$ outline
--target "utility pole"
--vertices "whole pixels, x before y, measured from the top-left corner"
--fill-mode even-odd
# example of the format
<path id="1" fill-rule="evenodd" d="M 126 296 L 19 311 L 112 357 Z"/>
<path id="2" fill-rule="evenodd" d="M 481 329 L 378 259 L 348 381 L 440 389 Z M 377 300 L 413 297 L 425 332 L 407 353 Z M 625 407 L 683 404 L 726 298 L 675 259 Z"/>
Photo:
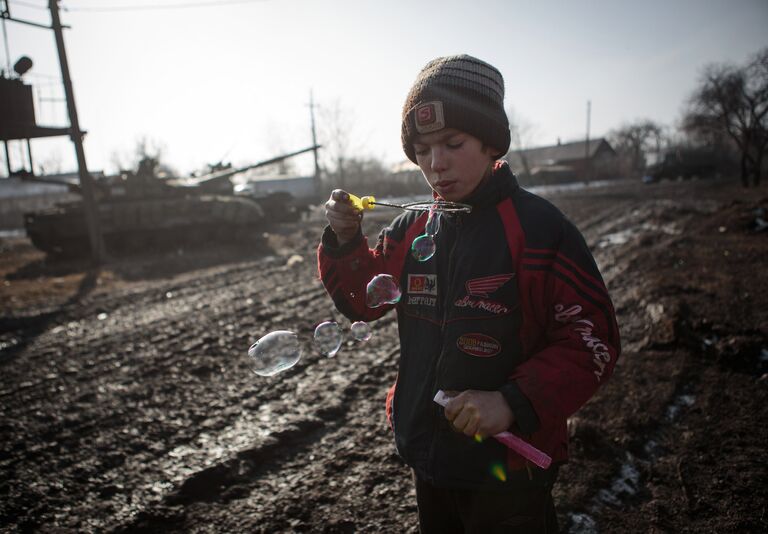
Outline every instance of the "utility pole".
<path id="1" fill-rule="evenodd" d="M 589 156 L 590 152 L 590 130 L 591 108 L 591 102 L 589 99 L 587 102 L 587 114 L 586 131 L 585 154 L 585 163 L 584 167 L 585 171 L 585 181 L 590 181 L 590 160 Z"/>
<path id="2" fill-rule="evenodd" d="M 62 28 L 59 15 L 58 0 L 49 0 L 49 5 L 52 21 L 52 26 L 55 36 L 61 69 L 70 123 L 70 135 L 75 147 L 78 166 L 79 177 L 84 203 L 86 223 L 91 247 L 92 259 L 95 264 L 101 264 L 105 259 L 105 249 L 100 227 L 94 192 L 94 186 L 92 178 L 88 171 L 85 156 L 83 144 L 83 133 L 80 129 L 78 117 L 75 105 L 73 90 L 64 44 Z"/>
<path id="3" fill-rule="evenodd" d="M 7 0 L 3 0 L 2 15 L 2 28 L 5 48 L 6 56 L 6 71 L 8 76 L 12 75 L 11 74 L 11 57 L 8 40 L 6 24 L 6 18 L 10 18 L 10 13 Z"/>
<path id="4" fill-rule="evenodd" d="M 309 105 L 311 118 L 311 127 L 312 139 L 314 162 L 314 185 L 316 194 L 320 195 L 321 188 L 320 179 L 320 173 L 318 159 L 318 148 L 316 136 L 313 93 L 310 89 L 310 101 Z"/>

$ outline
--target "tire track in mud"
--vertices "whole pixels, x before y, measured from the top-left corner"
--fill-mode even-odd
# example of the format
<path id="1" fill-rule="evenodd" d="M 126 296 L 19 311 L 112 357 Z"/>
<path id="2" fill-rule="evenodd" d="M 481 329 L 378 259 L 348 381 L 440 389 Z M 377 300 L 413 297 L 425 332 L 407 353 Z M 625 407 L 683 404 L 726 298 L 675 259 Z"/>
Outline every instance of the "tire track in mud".
<path id="1" fill-rule="evenodd" d="M 181 531 L 193 530 L 196 523 L 193 504 L 204 505 L 211 503 L 219 509 L 239 500 L 248 500 L 250 506 L 266 512 L 270 510 L 278 512 L 286 509 L 293 500 L 292 495 L 298 488 L 292 484 L 272 486 L 275 481 L 300 482 L 302 486 L 306 485 L 306 463 L 317 461 L 321 464 L 331 463 L 333 455 L 317 458 L 319 443 L 338 443 L 349 418 L 348 406 L 360 392 L 360 388 L 352 384 L 358 376 L 349 376 L 349 383 L 341 387 L 332 404 L 324 398 L 319 409 L 292 422 L 290 417 L 283 421 L 281 430 L 270 434 L 262 420 L 242 426 L 237 434 L 240 438 L 249 434 L 244 429 L 256 427 L 268 435 L 260 444 L 243 448 L 230 457 L 221 462 L 192 473 L 171 491 L 156 508 L 160 514 L 150 509 L 140 514 L 135 522 L 124 529 L 129 532 L 138 528 L 150 531 L 163 524 L 169 508 L 177 508 L 176 514 L 181 517 L 188 515 L 177 507 L 192 510 L 184 525 L 178 525 Z M 272 490 L 263 497 L 265 487 Z M 304 504 L 311 509 L 311 501 Z M 273 406 L 279 403 L 272 403 L 266 406 Z"/>
<path id="2" fill-rule="evenodd" d="M 667 200 L 633 200 L 618 206 L 610 206 L 598 213 L 590 216 L 581 224 L 577 221 L 599 267 L 615 306 L 622 332 L 623 355 L 618 362 L 615 375 L 626 373 L 627 360 L 646 343 L 631 330 L 627 331 L 627 324 L 638 319 L 629 320 L 629 316 L 645 315 L 646 302 L 637 298 L 647 292 L 633 268 L 634 264 L 648 250 L 650 244 L 669 243 L 678 238 L 683 220 L 676 217 L 674 226 L 651 225 L 647 221 L 662 219 L 666 210 L 678 211 L 682 206 L 679 202 Z M 593 420 L 588 405 L 569 420 L 569 430 L 578 442 L 584 443 L 600 457 L 601 469 L 595 469 L 588 458 L 575 458 L 563 469 L 559 491 L 572 479 L 571 471 L 588 470 L 583 465 L 590 465 L 594 471 L 590 474 L 579 473 L 580 483 L 591 490 L 583 492 L 576 498 L 558 500 L 570 500 L 569 506 L 559 510 L 565 519 L 560 526 L 564 531 L 575 534 L 592 534 L 601 531 L 599 520 L 601 510 L 607 508 L 619 508 L 644 491 L 637 461 L 643 461 L 636 444 L 622 446 L 601 435 L 600 420 Z M 657 383 L 654 389 L 656 411 L 662 411 L 673 402 L 682 380 L 680 362 L 672 365 L 677 368 L 665 385 Z M 656 422 L 643 429 L 642 434 L 668 432 L 672 429 L 655 418 Z M 618 386 L 614 377 L 606 386 L 609 390 Z M 600 402 L 602 389 L 593 401 Z"/>
<path id="3" fill-rule="evenodd" d="M 613 472 L 603 469 L 587 483 L 582 475 L 580 482 L 593 490 L 577 499 L 572 498 L 563 527 L 570 533 L 594 533 L 606 528 L 630 507 L 637 509 L 663 494 L 653 476 L 656 470 L 666 474 L 669 462 L 677 462 L 677 475 L 688 513 L 692 510 L 692 490 L 685 484 L 680 466 L 687 453 L 678 447 L 692 436 L 687 419 L 696 417 L 697 391 L 707 387 L 701 384 L 703 369 L 702 354 L 713 341 L 702 333 L 691 330 L 691 313 L 681 295 L 706 299 L 710 297 L 700 279 L 687 284 L 652 277 L 648 282 L 635 265 L 654 265 L 659 270 L 683 266 L 685 261 L 677 258 L 690 242 L 688 223 L 694 219 L 705 220 L 723 207 L 718 202 L 685 199 L 637 202 L 615 223 L 607 221 L 593 225 L 590 232 L 598 231 L 604 235 L 589 235 L 597 261 L 608 267 L 602 269 L 620 316 L 624 339 L 625 353 L 617 368 L 618 379 L 633 387 L 648 384 L 652 400 L 623 399 L 615 408 L 628 412 L 620 435 L 631 436 L 629 441 L 613 444 L 600 442 L 599 427 L 590 422 L 590 406 L 586 408 L 583 419 L 574 418 L 577 441 L 602 451 L 602 463 L 611 462 Z M 653 360 L 654 364 L 645 366 L 648 380 L 637 376 L 642 367 L 629 360 L 640 355 Z M 760 336 L 753 331 L 730 332 L 731 336 L 754 339 Z M 645 319 L 647 332 L 640 332 L 631 324 Z M 594 463 L 577 459 L 575 469 L 582 469 L 584 464 L 594 468 Z M 757 355 L 761 347 L 741 347 Z M 625 239 L 613 240 L 609 236 L 624 233 Z M 664 253 L 655 261 L 648 254 Z M 610 262 L 620 257 L 624 260 L 615 265 Z M 621 386 L 610 382 L 608 390 Z M 654 519 L 646 518 L 646 525 L 653 524 Z M 606 398 L 615 398 L 615 394 L 606 394 Z"/>
<path id="4" fill-rule="evenodd" d="M 20 375 L 29 378 L 18 387 L 4 377 L 2 393 L 8 402 L 3 405 L 4 420 L 13 421 L 12 430 L 23 431 L 31 442 L 42 440 L 54 444 L 38 446 L 28 451 L 29 459 L 34 460 L 36 450 L 43 457 L 48 449 L 55 448 L 69 457 L 68 466 L 61 465 L 63 479 L 67 480 L 70 470 L 75 484 L 84 482 L 83 476 L 97 469 L 84 469 L 80 464 L 91 465 L 90 459 L 76 460 L 82 456 L 81 447 L 99 454 L 88 441 L 104 441 L 99 434 L 108 434 L 116 424 L 127 424 L 129 437 L 136 437 L 116 453 L 118 465 L 145 448 L 139 438 L 148 430 L 158 431 L 151 415 L 153 410 L 162 411 L 162 405 L 183 390 L 185 384 L 161 386 L 164 392 L 142 385 L 141 377 L 152 378 L 171 370 L 182 376 L 183 359 L 190 346 L 174 347 L 181 332 L 186 336 L 204 336 L 210 324 L 192 328 L 189 321 L 180 319 L 189 309 L 175 309 L 156 297 L 156 289 L 130 296 L 134 303 L 116 312 L 115 322 L 94 320 L 89 310 L 106 308 L 97 297 L 83 312 L 86 316 L 72 322 L 74 343 L 67 348 L 71 353 L 85 357 L 60 370 L 46 368 L 48 359 L 62 343 L 56 329 L 35 339 L 26 352 Z M 217 316 L 238 318 L 248 303 L 221 293 L 221 287 L 232 287 L 231 280 L 222 281 L 218 280 L 207 298 Z M 215 348 L 214 353 L 229 354 L 238 346 L 237 354 L 243 354 L 248 345 L 237 338 L 246 337 L 230 331 L 239 328 L 235 321 L 235 327 L 209 339 L 204 345 Z M 303 283 L 293 285 L 297 290 L 284 295 L 287 303 L 293 300 L 304 303 L 321 300 L 322 289 L 300 290 L 312 284 Z M 54 466 L 26 462 L 24 475 L 9 483 L 23 485 L 23 480 L 45 480 L 45 470 Z M 98 404 L 121 406 L 118 418 L 102 414 Z M 134 358 L 106 350 L 116 346 L 128 346 Z M 29 401 L 43 418 L 39 423 L 29 419 Z M 136 318 L 136 310 L 143 308 L 149 313 L 133 321 L 122 321 L 120 315 Z M 126 378 L 116 385 L 114 368 L 118 363 Z M 137 324 L 143 329 L 146 342 L 134 342 Z M 217 304 L 216 299 L 236 304 L 234 313 L 226 306 Z M 62 393 L 70 395 L 61 403 L 50 397 Z M 2 465 L 4 470 L 19 462 L 15 459 Z M 23 496 L 29 493 L 21 489 L 21 503 L 29 500 Z M 254 285 L 258 277 L 240 283 Z M 50 425 L 50 430 L 42 431 L 40 425 Z M 9 508 L 22 512 L 19 507 L 5 505 Z M 229 395 L 239 390 L 230 387 Z M 188 396 L 191 406 L 196 401 Z M 270 317 L 267 312 L 259 318 Z M 188 387 L 193 392 L 200 388 Z M 218 390 L 216 395 L 224 399 Z"/>
<path id="5" fill-rule="evenodd" d="M 300 459 L 315 456 L 319 442 L 326 438 L 337 441 L 333 436 L 343 433 L 348 413 L 360 409 L 349 405 L 371 379 L 365 375 L 380 375 L 395 356 L 390 344 L 389 352 L 371 362 L 366 350 L 361 356 L 357 350 L 343 351 L 334 359 L 320 359 L 285 379 L 272 378 L 268 384 L 282 393 L 276 399 L 263 398 L 243 406 L 243 410 L 235 422 L 197 440 L 198 445 L 168 453 L 176 467 L 167 465 L 154 470 L 166 474 L 167 493 L 160 502 L 145 502 L 143 509 L 133 510 L 136 520 L 124 528 L 129 531 L 137 529 L 150 530 L 166 527 L 170 508 L 176 511 L 170 514 L 178 520 L 185 514 L 179 507 L 188 508 L 195 503 L 215 502 L 218 509 L 232 500 L 260 493 L 256 488 L 267 479 L 266 485 L 274 477 L 292 477 L 290 470 L 283 469 L 286 464 L 299 461 L 299 469 L 292 474 L 301 476 L 307 464 Z M 345 366 L 353 365 L 348 372 L 339 373 L 339 363 L 343 358 Z M 326 454 L 319 463 L 324 464 L 330 461 Z M 374 353 L 381 354 L 385 347 L 379 347 Z M 394 324 L 390 320 L 387 329 L 392 330 Z"/>
<path id="6" fill-rule="evenodd" d="M 258 263 L 208 277 L 210 282 L 181 286 L 176 282 L 154 285 L 150 289 L 122 296 L 94 297 L 64 325 L 55 326 L 36 338 L 25 353 L 19 375 L 31 379 L 21 388 L 4 379 L 1 395 L 14 401 L 2 411 L 23 413 L 30 399 L 51 427 L 46 433 L 23 416 L 15 418 L 15 427 L 26 427 L 28 439 L 46 442 L 41 448 L 26 451 L 23 472 L 13 473 L 10 493 L 21 495 L 3 507 L 5 519 L 29 517 L 28 525 L 51 523 L 70 528 L 101 529 L 126 518 L 161 495 L 179 479 L 166 464 L 169 456 L 177 463 L 189 457 L 179 453 L 202 434 L 187 428 L 197 425 L 214 434 L 249 436 L 243 421 L 225 425 L 253 403 L 254 386 L 243 382 L 254 379 L 247 369 L 245 350 L 254 339 L 273 329 L 292 328 L 308 336 L 316 322 L 335 316 L 320 284 L 304 271 L 279 267 L 260 270 Z M 50 495 L 87 484 L 90 488 L 77 504 L 67 505 L 63 512 L 43 503 L 28 505 L 42 493 Z M 42 377 L 36 370 L 61 347 L 62 327 L 67 331 L 68 351 L 83 358 Z M 44 458 L 55 448 L 67 460 L 55 466 L 60 480 L 38 484 L 34 491 L 25 491 L 22 480 L 44 481 L 51 464 L 34 465 L 35 457 Z M 308 419 L 286 420 L 287 430 L 275 430 L 281 444 L 292 435 L 291 424 L 306 429 L 334 413 L 338 406 Z M 286 387 L 279 384 L 258 391 L 259 402 L 273 403 L 283 395 Z M 192 350 L 201 353 L 194 368 L 185 373 L 184 359 Z M 70 395 L 62 409 L 47 394 L 50 389 Z M 309 353 L 296 368 L 306 368 L 325 361 Z M 120 406 L 118 415 L 105 414 L 98 406 Z M 179 413 L 168 416 L 168 408 L 180 403 L 188 406 Z M 110 447 L 116 429 L 121 437 L 119 445 Z M 206 317 L 205 321 L 189 321 L 189 315 Z M 122 354 L 108 350 L 117 346 L 127 348 Z M 217 333 L 210 333 L 211 325 L 222 329 Z M 12 468 L 15 461 L 3 464 L 3 469 Z M 231 366 L 226 378 L 219 371 Z M 285 407 L 284 413 L 298 413 L 293 408 Z M 199 451 L 212 448 L 209 440 Z M 304 310 L 297 318 L 291 310 Z M 115 378 L 117 368 L 123 378 Z"/>

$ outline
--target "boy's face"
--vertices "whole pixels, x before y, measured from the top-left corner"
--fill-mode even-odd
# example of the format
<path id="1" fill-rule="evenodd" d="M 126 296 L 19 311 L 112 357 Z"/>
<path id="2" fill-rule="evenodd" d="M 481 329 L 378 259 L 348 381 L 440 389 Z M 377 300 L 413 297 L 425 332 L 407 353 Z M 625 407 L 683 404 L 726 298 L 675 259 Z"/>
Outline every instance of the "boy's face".
<path id="1" fill-rule="evenodd" d="M 469 196 L 489 173 L 497 151 L 490 147 L 484 146 L 482 142 L 473 136 L 452 128 L 445 128 L 437 131 L 417 136 L 414 142 L 414 148 L 418 165 L 430 187 L 443 199 L 456 202 L 461 201 Z"/>

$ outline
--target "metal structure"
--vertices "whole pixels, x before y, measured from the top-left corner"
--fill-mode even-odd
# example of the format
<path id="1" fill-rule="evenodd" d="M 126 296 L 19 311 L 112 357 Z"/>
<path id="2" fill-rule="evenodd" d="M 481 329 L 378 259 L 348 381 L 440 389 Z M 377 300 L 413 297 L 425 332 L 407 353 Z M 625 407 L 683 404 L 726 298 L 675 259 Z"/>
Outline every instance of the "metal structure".
<path id="1" fill-rule="evenodd" d="M 30 139 L 34 138 L 66 135 L 70 136 L 75 147 L 80 185 L 83 197 L 83 209 L 81 213 L 90 243 L 90 253 L 95 264 L 103 263 L 105 257 L 105 253 L 101 230 L 98 225 L 97 210 L 93 188 L 93 180 L 88 171 L 82 140 L 85 133 L 80 129 L 63 37 L 63 27 L 59 15 L 58 0 L 49 0 L 48 4 L 51 15 L 51 27 L 11 17 L 7 0 L 3 0 L 0 14 L 4 25 L 6 20 L 54 31 L 65 94 L 70 124 L 69 128 L 47 128 L 36 125 L 32 100 L 31 88 L 18 79 L 3 79 L 1 88 L 10 98 L 7 118 L 1 121 L 0 135 L 4 141 L 8 175 L 12 174 L 7 141 L 12 140 L 26 140 L 30 169 L 29 174 L 33 173 Z M 19 78 L 23 73 L 20 68 L 15 68 Z M 31 59 L 28 63 L 25 70 L 31 68 Z M 20 112 L 16 112 L 14 105 L 19 106 Z"/>

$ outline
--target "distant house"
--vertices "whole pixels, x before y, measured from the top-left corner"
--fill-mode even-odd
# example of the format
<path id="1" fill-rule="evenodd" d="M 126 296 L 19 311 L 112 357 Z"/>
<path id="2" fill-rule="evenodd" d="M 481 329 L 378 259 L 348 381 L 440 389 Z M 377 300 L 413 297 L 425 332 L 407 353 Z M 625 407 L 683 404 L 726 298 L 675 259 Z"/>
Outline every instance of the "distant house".
<path id="1" fill-rule="evenodd" d="M 612 178 L 616 176 L 617 166 L 617 155 L 605 138 L 597 138 L 589 141 L 588 148 L 585 140 L 529 149 L 520 151 L 512 151 L 508 153 L 507 158 L 512 169 L 518 177 L 523 185 L 542 185 L 577 181 Z"/>
<path id="2" fill-rule="evenodd" d="M 397 183 L 408 186 L 424 186 L 424 180 L 423 175 L 419 167 L 411 161 L 406 159 L 391 166 L 390 169 L 390 179 Z"/>

